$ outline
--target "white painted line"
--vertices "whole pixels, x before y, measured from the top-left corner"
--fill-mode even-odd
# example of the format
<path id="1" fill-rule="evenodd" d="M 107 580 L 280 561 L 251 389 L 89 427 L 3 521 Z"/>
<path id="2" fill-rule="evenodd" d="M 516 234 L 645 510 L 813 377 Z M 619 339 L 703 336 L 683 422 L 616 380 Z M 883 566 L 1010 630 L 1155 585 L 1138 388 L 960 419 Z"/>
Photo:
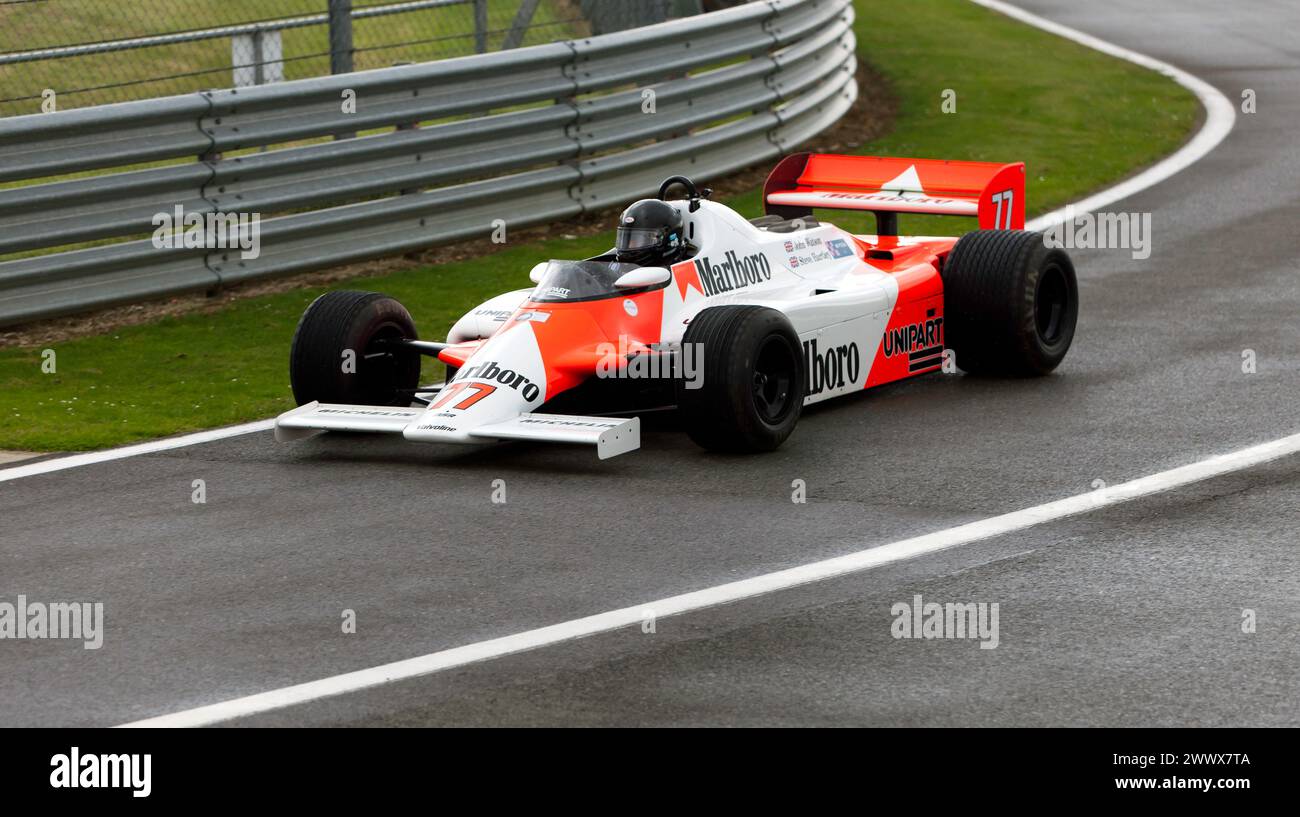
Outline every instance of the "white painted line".
<path id="1" fill-rule="evenodd" d="M 1159 184 L 1190 166 L 1217 147 L 1233 129 L 1236 121 L 1236 108 L 1230 100 L 1210 84 L 1168 63 L 1108 42 L 1088 34 L 1036 15 L 1001 0 L 971 0 L 980 5 L 1027 24 L 1093 49 L 1163 74 L 1194 93 L 1205 108 L 1206 120 L 1199 132 L 1177 152 L 1124 182 L 1068 206 L 1076 216 L 1095 211 Z M 1026 229 L 1041 231 L 1065 221 L 1067 208 L 1063 207 L 1035 219 L 1026 225 Z"/>
<path id="2" fill-rule="evenodd" d="M 96 452 L 91 452 L 46 460 L 40 462 L 0 470 L 0 482 L 134 456 L 200 444 L 244 434 L 270 430 L 274 427 L 274 419 L 267 419 L 245 424 L 215 429 Z"/>
<path id="3" fill-rule="evenodd" d="M 374 687 L 639 624 L 648 615 L 660 618 L 720 605 L 830 579 L 913 558 L 1177 488 L 1300 452 L 1300 433 L 1287 437 L 1099 490 L 924 535 L 854 552 L 846 555 L 478 643 L 453 648 L 410 659 L 131 723 L 126 727 L 197 727 L 292 706 Z"/>

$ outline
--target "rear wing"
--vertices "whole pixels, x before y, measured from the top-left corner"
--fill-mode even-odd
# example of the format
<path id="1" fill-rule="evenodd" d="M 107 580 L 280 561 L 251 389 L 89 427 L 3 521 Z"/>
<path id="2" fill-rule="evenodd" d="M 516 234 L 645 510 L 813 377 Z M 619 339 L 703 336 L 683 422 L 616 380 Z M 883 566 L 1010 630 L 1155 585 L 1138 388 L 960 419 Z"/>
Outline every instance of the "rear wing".
<path id="1" fill-rule="evenodd" d="M 790 218 L 810 215 L 813 208 L 871 211 L 877 215 L 878 235 L 897 235 L 897 212 L 978 217 L 980 229 L 1023 229 L 1025 224 L 1025 168 L 1023 163 L 1005 164 L 801 153 L 788 156 L 770 173 L 763 190 L 766 212 Z"/>

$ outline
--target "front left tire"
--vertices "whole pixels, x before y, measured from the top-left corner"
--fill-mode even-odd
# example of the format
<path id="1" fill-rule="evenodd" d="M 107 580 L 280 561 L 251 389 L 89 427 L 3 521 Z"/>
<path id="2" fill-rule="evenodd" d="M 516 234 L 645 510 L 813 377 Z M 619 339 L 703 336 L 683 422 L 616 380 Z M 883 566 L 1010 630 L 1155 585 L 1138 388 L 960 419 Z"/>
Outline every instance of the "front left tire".
<path id="1" fill-rule="evenodd" d="M 777 310 L 750 304 L 707 308 L 693 318 L 684 335 L 683 344 L 699 344 L 701 367 L 699 388 L 688 388 L 686 380 L 678 380 L 676 387 L 678 409 L 685 429 L 692 440 L 708 450 L 736 453 L 768 452 L 780 446 L 792 433 L 800 417 L 805 390 L 802 345 L 788 318 Z"/>

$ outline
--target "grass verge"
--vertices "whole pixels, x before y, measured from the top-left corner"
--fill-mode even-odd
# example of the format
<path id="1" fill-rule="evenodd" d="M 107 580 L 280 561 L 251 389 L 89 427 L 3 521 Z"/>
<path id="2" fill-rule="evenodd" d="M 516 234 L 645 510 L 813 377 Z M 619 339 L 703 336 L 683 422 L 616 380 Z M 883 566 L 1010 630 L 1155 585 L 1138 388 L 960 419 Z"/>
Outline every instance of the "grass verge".
<path id="1" fill-rule="evenodd" d="M 1166 78 L 1022 25 L 963 0 L 910 0 L 907 15 L 898 15 L 892 4 L 857 0 L 859 54 L 890 79 L 900 102 L 894 131 L 860 148 L 869 154 L 1028 163 L 1030 212 L 1043 212 L 1116 181 L 1172 152 L 1188 138 L 1200 112 L 1194 96 Z M 291 407 L 286 356 L 299 314 L 325 286 L 235 301 L 215 312 L 184 315 L 53 345 L 54 373 L 43 372 L 49 353 L 37 347 L 0 349 L 0 449 L 88 450 L 270 416 Z M 465 311 L 493 294 L 527 285 L 527 272 L 539 258 L 578 258 L 605 250 L 613 233 L 513 247 L 488 256 L 455 263 L 351 280 L 336 287 L 385 291 L 407 304 L 423 337 L 438 338 Z M 959 234 L 973 225 L 967 220 L 902 218 L 903 232 Z M 731 198 L 728 202 L 749 217 L 762 212 L 758 190 Z M 852 230 L 868 230 L 866 218 L 836 214 L 834 221 Z M 956 92 L 956 113 L 944 113 L 941 107 L 947 89 Z M 441 364 L 429 361 L 426 376 L 440 377 Z"/>

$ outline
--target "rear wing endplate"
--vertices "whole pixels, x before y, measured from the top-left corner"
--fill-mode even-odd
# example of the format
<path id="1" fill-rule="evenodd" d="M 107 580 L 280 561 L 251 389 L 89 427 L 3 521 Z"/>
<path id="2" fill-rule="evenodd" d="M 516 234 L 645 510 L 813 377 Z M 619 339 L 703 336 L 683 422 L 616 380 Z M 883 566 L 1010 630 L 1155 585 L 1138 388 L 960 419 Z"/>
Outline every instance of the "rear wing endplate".
<path id="1" fill-rule="evenodd" d="M 802 153 L 785 157 L 770 174 L 763 190 L 766 211 L 789 219 L 810 215 L 813 208 L 871 211 L 877 214 L 880 235 L 896 235 L 896 213 L 916 213 L 978 217 L 980 229 L 1023 229 L 1025 224 L 1025 168 L 1023 163 L 1005 164 Z"/>

